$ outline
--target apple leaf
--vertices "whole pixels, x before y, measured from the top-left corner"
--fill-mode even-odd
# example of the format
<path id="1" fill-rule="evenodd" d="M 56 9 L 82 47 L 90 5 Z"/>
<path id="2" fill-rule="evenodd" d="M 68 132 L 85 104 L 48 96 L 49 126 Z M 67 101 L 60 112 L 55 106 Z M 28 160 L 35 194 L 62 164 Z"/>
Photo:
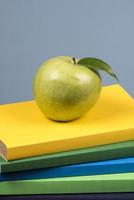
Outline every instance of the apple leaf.
<path id="1" fill-rule="evenodd" d="M 113 71 L 111 66 L 102 60 L 97 58 L 87 57 L 88 58 L 83 58 L 78 61 L 77 64 L 79 64 L 87 67 L 93 70 L 98 70 L 96 71 L 101 70 L 102 70 L 106 72 L 112 76 L 113 77 L 119 82 L 119 81 L 116 75 Z"/>

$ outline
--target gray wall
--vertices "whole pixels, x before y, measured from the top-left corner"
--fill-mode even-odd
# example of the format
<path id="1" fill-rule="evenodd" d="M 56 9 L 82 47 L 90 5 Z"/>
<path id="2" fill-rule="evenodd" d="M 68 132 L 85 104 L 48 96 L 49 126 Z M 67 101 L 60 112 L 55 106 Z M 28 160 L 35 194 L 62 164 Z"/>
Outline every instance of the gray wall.
<path id="1" fill-rule="evenodd" d="M 5 103 L 25 100 L 33 98 L 32 93 L 32 82 L 35 72 L 38 67 L 44 60 L 54 56 L 63 55 L 69 55 L 79 57 L 84 57 L 89 56 L 102 58 L 112 65 L 120 80 L 120 84 L 132 95 L 134 96 L 134 26 L 134 0 L 0 0 L 0 103 Z M 110 84 L 114 83 L 111 77 L 107 76 L 103 73 L 104 84 Z"/>

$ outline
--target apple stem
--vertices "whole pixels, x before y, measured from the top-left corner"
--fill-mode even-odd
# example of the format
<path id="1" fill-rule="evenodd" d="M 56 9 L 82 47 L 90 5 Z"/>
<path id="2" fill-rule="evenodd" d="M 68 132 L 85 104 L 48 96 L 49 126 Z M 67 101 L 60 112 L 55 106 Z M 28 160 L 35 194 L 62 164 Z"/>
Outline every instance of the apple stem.
<path id="1" fill-rule="evenodd" d="M 76 64 L 76 60 L 74 56 L 72 59 L 74 63 L 75 64 Z"/>

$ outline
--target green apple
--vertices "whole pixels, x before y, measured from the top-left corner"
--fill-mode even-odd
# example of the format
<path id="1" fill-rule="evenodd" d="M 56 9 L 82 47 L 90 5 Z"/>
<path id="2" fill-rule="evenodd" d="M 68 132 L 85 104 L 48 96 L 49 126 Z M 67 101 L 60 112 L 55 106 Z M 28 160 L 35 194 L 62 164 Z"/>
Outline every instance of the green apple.
<path id="1" fill-rule="evenodd" d="M 98 59 L 94 61 L 94 58 L 85 58 L 77 61 L 74 57 L 64 56 L 58 56 L 60 57 L 55 57 L 48 60 L 43 63 L 38 70 L 35 76 L 34 80 L 34 84 L 33 86 L 35 99 L 39 107 L 46 117 L 53 120 L 60 121 L 68 121 L 73 120 L 78 118 L 88 111 L 93 107 L 97 101 L 100 95 L 102 84 L 101 78 L 98 72 L 98 68 L 106 71 L 111 70 L 111 69 L 107 64 L 102 61 Z M 115 74 L 111 71 L 111 75 L 115 76 Z M 99 67 L 96 63 L 100 61 Z M 91 67 L 89 63 L 92 63 Z M 107 67 L 107 70 L 103 69 Z M 105 64 L 105 67 L 102 65 Z M 95 61 L 95 65 L 94 64 Z"/>

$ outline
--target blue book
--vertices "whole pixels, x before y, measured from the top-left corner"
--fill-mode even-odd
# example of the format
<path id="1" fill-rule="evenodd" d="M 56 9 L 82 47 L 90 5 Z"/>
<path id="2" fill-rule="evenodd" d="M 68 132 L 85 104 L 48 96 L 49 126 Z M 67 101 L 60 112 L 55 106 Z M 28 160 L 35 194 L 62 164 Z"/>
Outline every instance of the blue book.
<path id="1" fill-rule="evenodd" d="M 71 165 L 59 167 L 50 168 L 46 169 L 40 169 L 24 171 L 20 172 L 16 172 L 10 173 L 0 174 L 0 181 L 4 181 L 21 180 L 36 179 L 55 178 L 61 177 L 80 176 L 95 175 L 121 173 L 125 173 L 134 172 L 134 157 L 129 158 L 119 159 L 104 161 L 89 163 L 79 164 L 75 165 Z"/>

